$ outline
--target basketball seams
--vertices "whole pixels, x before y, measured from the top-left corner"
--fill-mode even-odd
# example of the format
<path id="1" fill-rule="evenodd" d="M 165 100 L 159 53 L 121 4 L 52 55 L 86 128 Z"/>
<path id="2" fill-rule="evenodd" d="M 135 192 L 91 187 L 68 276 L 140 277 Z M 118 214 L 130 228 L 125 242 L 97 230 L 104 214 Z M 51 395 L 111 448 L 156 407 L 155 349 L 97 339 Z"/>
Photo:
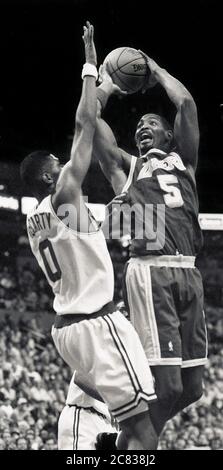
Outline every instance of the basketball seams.
<path id="1" fill-rule="evenodd" d="M 123 75 L 132 76 L 137 77 L 135 78 L 140 77 L 146 77 L 147 74 L 140 74 L 125 72 L 121 69 L 117 69 L 117 71 L 119 70 Z"/>
<path id="2" fill-rule="evenodd" d="M 144 70 L 140 70 L 140 66 L 146 65 L 146 61 L 141 53 L 137 51 L 132 58 L 131 51 L 132 48 L 124 47 L 118 52 L 117 56 L 111 54 L 111 58 L 112 59 L 108 58 L 108 70 L 111 77 L 118 86 L 123 89 L 130 93 L 134 93 L 140 90 L 143 86 L 146 80 L 147 74 L 146 67 Z M 139 71 L 135 66 L 135 73 L 133 67 L 130 66 L 135 64 L 139 66 Z M 129 56 L 129 60 L 125 63 L 125 55 Z M 141 80 L 141 86 L 138 85 Z M 128 66 L 131 71 L 128 71 Z M 129 81 L 127 80 L 129 76 Z M 138 83 L 136 82 L 138 78 Z"/>
<path id="3" fill-rule="evenodd" d="M 128 49 L 127 47 L 123 49 L 120 53 L 117 59 L 117 66 L 119 69 L 119 63 L 118 65 L 121 55 L 125 53 L 124 52 Z"/>
<path id="4" fill-rule="evenodd" d="M 112 69 L 112 73 L 114 73 L 118 71 L 119 70 L 121 70 L 123 74 L 130 75 L 136 75 L 140 77 L 140 76 L 144 76 L 147 74 L 139 74 L 123 72 L 122 69 L 124 67 L 134 62 L 139 60 L 141 58 L 144 60 L 144 64 L 146 64 L 146 62 L 142 55 L 139 52 L 139 56 L 134 58 L 134 59 L 129 60 L 129 61 L 124 63 L 123 65 L 119 65 L 119 61 L 122 54 L 124 54 L 124 52 L 130 48 L 127 47 L 121 51 L 116 61 L 117 67 L 115 70 L 113 66 L 112 67 L 112 62 L 109 58 L 108 62 Z"/>
<path id="5" fill-rule="evenodd" d="M 135 93 L 135 92 L 139 90 L 137 90 L 134 88 L 133 88 L 128 84 L 121 79 L 120 75 L 117 76 L 119 77 L 117 77 L 120 82 L 131 91 Z M 117 69 L 117 71 L 119 70 L 121 69 Z"/>
<path id="6" fill-rule="evenodd" d="M 111 61 L 109 59 L 108 64 L 109 66 L 112 71 L 110 74 L 111 75 L 118 71 L 120 69 L 114 69 Z"/>
<path id="7" fill-rule="evenodd" d="M 121 51 L 116 61 L 117 67 L 117 69 L 114 69 L 112 65 L 112 62 L 111 62 L 109 58 L 109 64 L 110 64 L 113 71 L 112 73 L 114 73 L 118 71 L 119 69 L 120 71 L 120 68 L 118 64 L 118 62 L 121 56 L 128 48 L 127 47 L 122 50 Z"/>
<path id="8" fill-rule="evenodd" d="M 117 63 L 118 69 L 122 69 L 121 68 L 126 66 L 132 63 L 133 62 L 138 61 L 140 57 L 139 57 L 132 59 L 127 62 L 126 61 L 123 65 L 119 66 L 118 61 L 117 59 Z M 141 56 L 144 61 L 144 64 L 146 64 L 146 63 L 143 57 Z"/>

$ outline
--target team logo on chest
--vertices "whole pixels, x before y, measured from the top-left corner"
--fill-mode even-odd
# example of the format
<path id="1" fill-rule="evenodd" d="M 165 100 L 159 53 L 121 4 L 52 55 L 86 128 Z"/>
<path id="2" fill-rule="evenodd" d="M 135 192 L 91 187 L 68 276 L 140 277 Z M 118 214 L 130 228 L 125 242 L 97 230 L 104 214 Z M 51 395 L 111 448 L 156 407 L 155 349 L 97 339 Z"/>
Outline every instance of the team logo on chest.
<path id="1" fill-rule="evenodd" d="M 181 159 L 177 153 L 170 153 L 167 157 L 161 160 L 157 158 L 152 158 L 143 164 L 141 169 L 138 175 L 137 180 L 143 179 L 146 178 L 151 178 L 154 171 L 158 169 L 161 169 L 169 172 L 170 171 L 174 170 L 175 168 L 181 171 L 185 171 L 186 169 Z"/>

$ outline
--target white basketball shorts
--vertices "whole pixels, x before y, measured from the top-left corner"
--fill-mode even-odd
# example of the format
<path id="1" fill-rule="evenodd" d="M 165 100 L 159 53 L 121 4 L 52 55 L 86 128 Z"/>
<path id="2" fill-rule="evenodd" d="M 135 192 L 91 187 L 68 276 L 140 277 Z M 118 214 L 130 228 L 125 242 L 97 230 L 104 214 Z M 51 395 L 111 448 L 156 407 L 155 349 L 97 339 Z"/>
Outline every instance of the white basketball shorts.
<path id="1" fill-rule="evenodd" d="M 157 399 L 154 389 L 154 383 L 148 362 L 138 336 L 134 328 L 121 312 L 117 311 L 116 312 L 95 318 L 83 320 L 61 328 L 52 327 L 52 336 L 56 347 L 59 353 L 66 363 L 70 366 L 72 370 L 79 370 L 88 380 L 101 396 L 107 405 L 109 410 L 117 421 L 121 421 L 132 416 L 148 410 L 148 403 Z"/>
<path id="2" fill-rule="evenodd" d="M 58 423 L 58 450 L 95 450 L 95 446 L 97 434 L 104 432 L 111 433 L 118 432 L 104 416 L 91 409 L 81 407 L 74 405 L 66 405 L 61 412 Z"/>

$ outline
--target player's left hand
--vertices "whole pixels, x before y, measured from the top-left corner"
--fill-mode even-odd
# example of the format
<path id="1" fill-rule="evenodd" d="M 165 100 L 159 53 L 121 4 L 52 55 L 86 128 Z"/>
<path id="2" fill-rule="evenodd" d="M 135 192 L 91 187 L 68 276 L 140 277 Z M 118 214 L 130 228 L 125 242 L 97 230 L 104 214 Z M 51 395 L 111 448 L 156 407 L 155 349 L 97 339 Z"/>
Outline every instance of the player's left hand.
<path id="1" fill-rule="evenodd" d="M 86 63 L 88 63 L 92 64 L 96 66 L 97 64 L 97 57 L 96 50 L 94 42 L 94 26 L 89 23 L 91 22 L 87 21 L 85 26 L 83 26 L 84 33 L 82 37 L 84 43 L 85 49 L 85 57 Z"/>
<path id="2" fill-rule="evenodd" d="M 113 80 L 112 79 L 107 70 L 106 63 L 103 63 L 99 68 L 99 82 L 102 86 L 103 83 L 109 90 L 111 95 L 112 93 L 120 95 L 125 96 L 127 95 L 127 91 L 123 91 L 118 85 L 114 84 Z"/>
<path id="3" fill-rule="evenodd" d="M 138 50 L 143 56 L 146 62 L 150 72 L 149 76 L 145 84 L 142 89 L 142 93 L 145 93 L 148 89 L 153 87 L 158 83 L 155 77 L 155 73 L 158 67 L 159 67 L 157 63 L 155 61 L 142 51 L 140 50 Z"/>

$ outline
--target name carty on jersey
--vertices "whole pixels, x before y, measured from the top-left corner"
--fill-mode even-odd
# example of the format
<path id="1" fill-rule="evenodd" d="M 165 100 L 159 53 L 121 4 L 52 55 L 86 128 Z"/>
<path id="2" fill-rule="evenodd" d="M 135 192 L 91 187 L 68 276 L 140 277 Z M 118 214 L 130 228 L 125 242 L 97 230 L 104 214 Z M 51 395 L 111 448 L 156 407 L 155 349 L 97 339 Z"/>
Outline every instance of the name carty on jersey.
<path id="1" fill-rule="evenodd" d="M 42 213 L 35 214 L 32 216 L 28 217 L 27 224 L 27 229 L 31 237 L 34 237 L 36 233 L 42 230 L 49 230 L 51 227 L 51 214 L 46 212 L 42 212 Z"/>

